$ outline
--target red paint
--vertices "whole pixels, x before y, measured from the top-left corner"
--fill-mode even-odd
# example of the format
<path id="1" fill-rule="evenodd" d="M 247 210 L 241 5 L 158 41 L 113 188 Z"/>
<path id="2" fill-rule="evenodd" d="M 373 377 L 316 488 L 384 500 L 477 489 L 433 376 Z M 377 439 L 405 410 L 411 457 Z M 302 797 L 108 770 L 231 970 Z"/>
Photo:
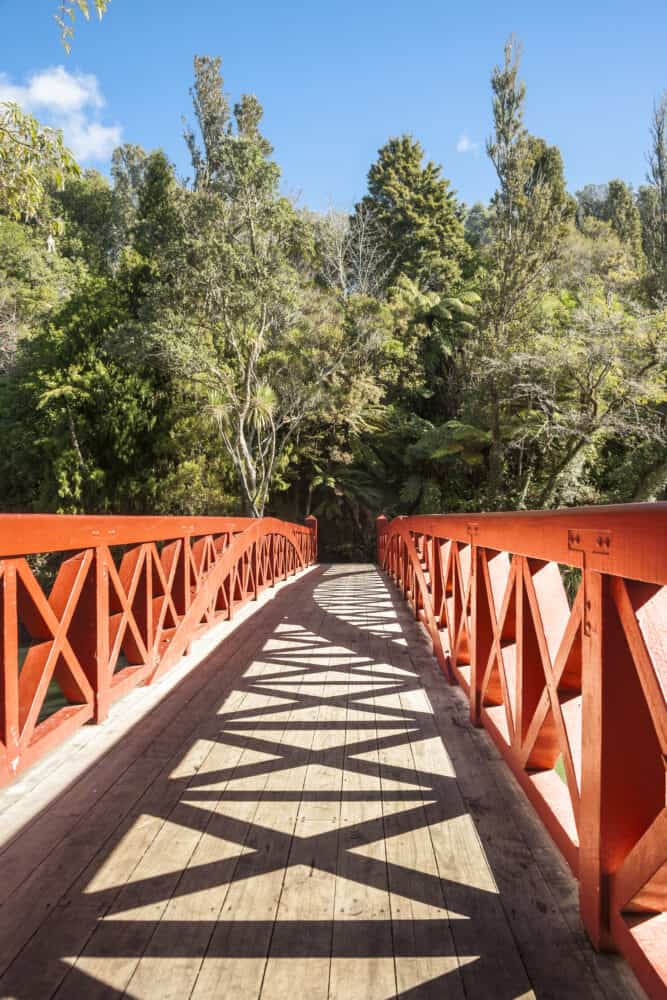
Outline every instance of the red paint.
<path id="1" fill-rule="evenodd" d="M 306 527 L 273 519 L 68 516 L 49 515 L 0 515 L 0 787 L 88 721 L 103 722 L 112 703 L 136 686 L 150 683 L 181 659 L 195 636 L 219 621 L 231 618 L 235 609 L 316 560 L 317 523 L 312 517 Z M 48 596 L 42 589 L 24 557 L 29 554 L 72 552 L 62 561 Z M 51 680 L 56 679 L 69 704 L 39 723 L 39 717 Z M 31 642 L 19 671 L 19 628 Z M 124 546 L 122 557 L 115 554 L 109 546 Z"/>
<path id="2" fill-rule="evenodd" d="M 651 997 L 667 997 L 667 808 L 665 773 L 667 754 L 667 503 L 532 512 L 377 519 L 378 563 L 388 571 L 432 637 L 434 653 L 449 680 L 460 683 L 469 698 L 473 723 L 485 726 L 579 880 L 581 916 L 595 947 L 621 950 Z M 582 570 L 578 592 L 570 608 L 557 564 Z"/>

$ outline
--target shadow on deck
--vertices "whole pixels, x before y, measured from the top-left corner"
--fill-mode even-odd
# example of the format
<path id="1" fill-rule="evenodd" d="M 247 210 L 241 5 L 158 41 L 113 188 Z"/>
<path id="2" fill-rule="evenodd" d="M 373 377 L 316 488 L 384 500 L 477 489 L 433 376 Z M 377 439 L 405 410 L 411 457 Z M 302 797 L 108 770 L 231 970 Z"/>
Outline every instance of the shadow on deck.
<path id="1" fill-rule="evenodd" d="M 1 852 L 0 997 L 210 997 L 407 998 L 633 997 L 642 995 L 624 961 L 592 951 L 578 918 L 576 884 L 484 732 L 470 727 L 465 700 L 442 679 L 421 630 L 380 574 L 371 566 L 337 566 L 313 571 L 290 586 L 245 623 L 143 720 L 21 830 Z"/>

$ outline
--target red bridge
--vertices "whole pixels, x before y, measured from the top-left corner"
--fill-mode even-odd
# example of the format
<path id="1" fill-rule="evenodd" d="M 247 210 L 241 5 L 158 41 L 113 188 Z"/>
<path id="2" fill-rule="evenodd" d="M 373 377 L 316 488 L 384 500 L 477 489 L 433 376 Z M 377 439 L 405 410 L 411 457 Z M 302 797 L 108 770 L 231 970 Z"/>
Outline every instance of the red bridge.
<path id="1" fill-rule="evenodd" d="M 667 997 L 667 504 L 530 513 L 378 519 L 378 568 L 368 565 L 317 566 L 317 527 L 263 519 L 0 515 L 0 914 L 0 998 L 89 997 L 372 998 Z"/>

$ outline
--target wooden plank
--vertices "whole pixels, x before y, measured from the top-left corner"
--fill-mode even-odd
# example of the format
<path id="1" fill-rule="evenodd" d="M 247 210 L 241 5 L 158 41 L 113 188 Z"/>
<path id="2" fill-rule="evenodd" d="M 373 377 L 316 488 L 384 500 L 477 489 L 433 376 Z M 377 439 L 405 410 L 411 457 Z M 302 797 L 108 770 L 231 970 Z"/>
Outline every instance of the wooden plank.
<path id="1" fill-rule="evenodd" d="M 396 995 L 396 984 L 386 861 L 382 856 L 384 850 L 381 801 L 362 795 L 370 786 L 380 792 L 376 713 L 371 706 L 363 713 L 358 707 L 359 691 L 353 682 L 362 677 L 372 700 L 374 677 L 369 669 L 370 645 L 368 626 L 370 596 L 367 588 L 368 568 L 350 567 L 350 576 L 343 589 L 338 614 L 351 622 L 346 642 L 352 654 L 349 661 L 350 685 L 348 693 L 346 737 L 335 900 L 330 995 L 333 1000 L 379 1000 Z M 357 767 L 356 754 L 361 744 L 368 747 L 363 757 L 370 765 L 363 774 Z M 378 841 L 381 858 L 370 857 L 357 850 Z M 361 721 L 372 723 L 372 728 L 356 729 Z"/>
<path id="2" fill-rule="evenodd" d="M 263 981 L 299 807 L 299 797 L 281 799 L 277 794 L 285 789 L 286 783 L 292 792 L 299 792 L 305 777 L 305 767 L 294 769 L 280 767 L 265 774 L 262 790 L 257 795 L 257 782 L 254 782 L 251 817 L 248 824 L 248 842 L 255 850 L 245 861 L 242 878 L 231 883 L 192 994 L 193 998 L 217 996 L 226 993 L 242 1000 L 259 996 Z M 274 724 L 269 738 L 266 728 L 258 730 L 264 741 L 273 746 L 277 755 L 290 754 L 290 723 L 296 719 L 301 723 L 316 722 L 317 709 L 302 709 L 299 700 L 300 682 L 295 701 L 286 718 L 283 710 L 264 717 L 264 723 Z M 296 608 L 282 623 L 267 645 L 279 655 L 286 639 L 281 639 L 281 629 L 288 637 L 303 621 Z M 303 679 L 308 667 L 297 660 L 297 669 Z M 264 670 L 260 678 L 270 671 Z"/>
<path id="3" fill-rule="evenodd" d="M 243 866 L 243 852 L 252 848 L 238 832 L 240 826 L 247 837 L 261 812 L 261 791 L 243 802 L 234 801 L 234 796 L 258 784 L 253 777 L 236 777 L 267 756 L 247 745 L 243 750 L 226 744 L 222 735 L 214 753 L 207 759 L 205 769 L 212 779 L 221 768 L 233 767 L 234 775 L 213 792 L 215 809 L 209 810 L 210 800 L 198 801 L 195 794 L 201 783 L 202 769 L 197 773 L 194 799 L 186 790 L 181 802 L 185 826 L 177 838 L 170 837 L 164 846 L 156 840 L 142 862 L 143 867 L 148 858 L 148 872 L 138 872 L 138 877 L 151 878 L 150 864 L 157 863 L 159 873 L 167 854 L 170 869 L 177 877 L 171 897 L 168 890 L 153 914 L 154 903 L 145 908 L 142 927 L 146 948 L 143 957 L 137 956 L 133 973 L 127 982 L 117 984 L 132 995 L 142 996 L 155 989 L 156 982 L 164 982 L 164 995 L 177 997 L 190 995 L 211 937 L 210 930 L 204 918 L 213 915 L 217 919 L 228 905 L 228 897 Z M 241 699 L 228 699 L 218 716 L 224 727 L 232 725 L 235 717 L 259 716 L 263 720 L 270 717 L 274 709 L 279 713 L 290 703 L 271 694 L 259 692 L 250 684 Z M 114 954 L 125 955 L 125 937 L 121 923 L 112 942 Z M 235 843 L 230 843 L 220 836 L 231 813 L 234 819 Z M 164 957 L 174 954 L 179 957 L 169 964 L 168 974 L 163 977 Z M 276 642 L 270 631 L 259 657 Z M 261 782 L 266 789 L 270 786 L 272 771 L 262 773 Z M 135 931 L 131 942 L 137 953 L 141 948 Z M 132 887 L 128 885 L 129 903 L 133 908 Z M 200 847 L 204 857 L 194 860 Z M 221 845 L 228 847 L 220 858 Z M 225 794 L 231 794 L 233 801 L 226 801 Z M 219 879 L 215 876 L 216 869 L 222 869 Z M 95 953 L 94 937 L 89 947 Z M 178 819 L 178 807 L 171 818 Z M 104 936 L 103 924 L 99 932 Z"/>
<path id="4" fill-rule="evenodd" d="M 132 857 L 140 859 L 116 897 L 110 919 L 101 920 L 76 963 L 76 969 L 119 992 L 128 991 L 130 995 L 144 996 L 160 984 L 164 996 L 187 996 L 195 978 L 211 933 L 197 925 L 202 905 L 209 911 L 216 885 L 200 894 L 193 885 L 192 877 L 206 878 L 201 866 L 213 876 L 213 870 L 228 866 L 235 855 L 233 846 L 212 834 L 212 815 L 225 789 L 216 789 L 214 800 L 190 808 L 188 791 L 199 789 L 201 775 L 244 765 L 250 755 L 241 747 L 231 748 L 220 742 L 209 742 L 210 751 L 203 761 L 186 766 L 184 777 L 188 780 L 167 820 L 160 828 L 143 854 L 138 841 L 142 835 L 143 818 L 130 833 L 128 849 Z M 98 872 L 89 890 L 105 889 L 108 878 L 116 879 L 119 873 L 114 864 L 114 870 Z M 248 695 L 234 691 L 223 705 L 226 712 L 242 709 Z M 176 955 L 163 975 L 151 955 Z M 57 996 L 75 996 L 77 987 L 66 980 Z M 86 996 L 99 995 L 93 989 Z"/>
<path id="5" fill-rule="evenodd" d="M 404 691 L 415 677 L 408 656 L 401 650 L 393 648 L 389 632 L 385 630 L 383 640 L 374 640 L 371 645 L 375 660 L 381 664 L 383 673 L 393 673 L 400 686 L 396 692 L 381 699 L 383 706 L 392 706 L 406 717 L 403 741 L 397 746 L 382 747 L 379 753 L 385 827 L 386 840 L 385 845 L 388 873 L 394 951 L 398 994 L 419 990 L 443 1000 L 460 1000 L 465 994 L 450 921 L 459 919 L 458 915 L 448 911 L 441 883 L 424 803 L 429 801 L 429 780 L 415 765 L 412 742 L 419 740 L 419 730 L 415 730 L 408 721 L 414 711 L 423 710 L 421 686 L 417 691 Z M 411 783 L 417 796 L 414 809 L 397 812 L 393 794 Z M 429 770 L 438 763 L 432 740 L 428 755 Z"/>
<path id="6" fill-rule="evenodd" d="M 329 988 L 331 939 L 334 905 L 337 832 L 340 816 L 344 746 L 337 731 L 328 728 L 328 724 L 339 717 L 339 709 L 326 700 L 340 694 L 340 686 L 332 686 L 342 675 L 340 669 L 347 652 L 330 644 L 326 668 L 320 683 L 302 687 L 310 697 L 319 699 L 319 704 L 310 710 L 316 722 L 288 862 L 277 911 L 261 992 L 262 1000 L 284 1000 L 289 996 L 308 996 L 310 1000 L 327 1000 Z"/>

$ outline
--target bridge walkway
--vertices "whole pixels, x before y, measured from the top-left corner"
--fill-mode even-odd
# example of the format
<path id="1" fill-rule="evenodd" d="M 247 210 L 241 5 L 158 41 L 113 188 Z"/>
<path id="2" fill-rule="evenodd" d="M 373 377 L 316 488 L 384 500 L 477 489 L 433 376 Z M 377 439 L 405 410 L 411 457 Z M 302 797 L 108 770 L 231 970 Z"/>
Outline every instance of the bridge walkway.
<path id="1" fill-rule="evenodd" d="M 0 792 L 0 812 L 24 816 L 0 849 L 0 997 L 20 998 L 247 998 L 364 1000 L 446 998 L 629 998 L 643 996 L 622 959 L 593 952 L 579 922 L 575 882 L 485 733 L 470 726 L 463 696 L 445 683 L 409 610 L 372 565 L 339 565 L 310 570 L 251 615 L 139 723 L 109 739 L 98 759 L 63 784 L 63 764 L 57 769 L 58 787 L 48 802 L 48 779 L 17 797 L 17 785 Z M 25 817 L 31 799 L 40 804 L 34 816 Z"/>

